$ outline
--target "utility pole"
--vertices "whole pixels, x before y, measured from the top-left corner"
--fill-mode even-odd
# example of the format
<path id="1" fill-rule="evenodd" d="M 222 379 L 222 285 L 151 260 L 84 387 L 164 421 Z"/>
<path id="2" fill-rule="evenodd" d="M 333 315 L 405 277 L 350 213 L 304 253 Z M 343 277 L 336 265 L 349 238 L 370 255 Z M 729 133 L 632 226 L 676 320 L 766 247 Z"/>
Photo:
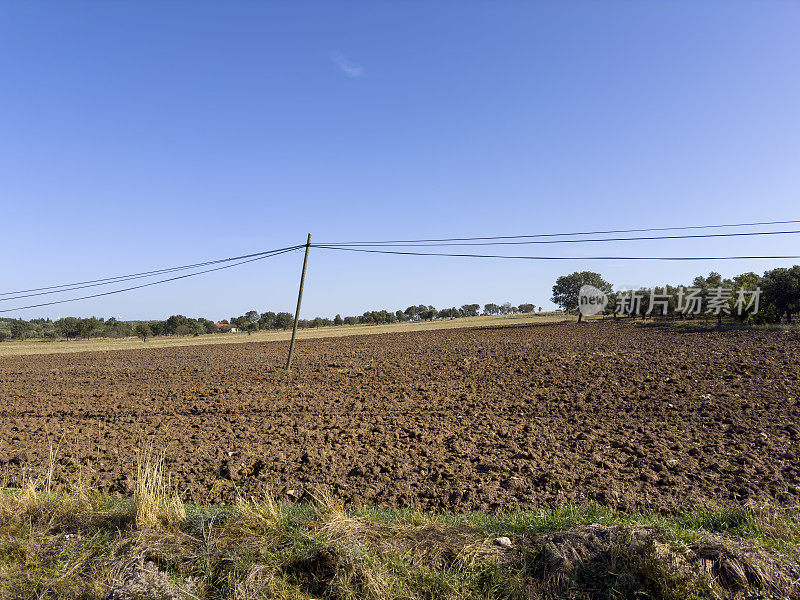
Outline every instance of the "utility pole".
<path id="1" fill-rule="evenodd" d="M 293 353 L 296 333 L 301 306 L 304 284 L 309 252 L 310 248 L 311 234 L 309 233 L 307 238 L 307 242 L 305 248 L 305 253 L 300 282 L 299 291 L 296 309 L 294 317 L 294 321 L 292 334 L 286 369 L 288 373 L 291 369 L 291 364 Z"/>

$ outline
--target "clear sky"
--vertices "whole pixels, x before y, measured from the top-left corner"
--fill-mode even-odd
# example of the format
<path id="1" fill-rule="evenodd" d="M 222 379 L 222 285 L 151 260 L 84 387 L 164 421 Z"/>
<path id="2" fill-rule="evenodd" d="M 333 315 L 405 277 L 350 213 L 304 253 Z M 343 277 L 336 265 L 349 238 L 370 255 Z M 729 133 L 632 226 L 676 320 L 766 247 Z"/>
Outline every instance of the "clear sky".
<path id="1" fill-rule="evenodd" d="M 630 2 L 181 2 L 177 1 L 49 2 L 0 1 L 0 206 L 2 216 L 0 292 L 180 265 L 302 243 L 309 231 L 317 241 L 505 235 L 794 219 L 800 216 L 800 2 Z M 615 285 L 681 283 L 714 269 L 727 275 L 779 266 L 787 262 L 694 263 L 534 262 L 368 255 L 312 249 L 302 315 L 358 314 L 372 308 L 396 309 L 420 303 L 442 306 L 506 301 L 547 306 L 555 276 L 576 270 L 597 270 Z M 160 319 L 174 313 L 220 319 L 249 310 L 293 310 L 302 255 L 294 253 L 224 271 L 120 295 L 8 314 L 25 318 L 65 315 Z M 667 255 L 800 254 L 798 236 L 512 248 L 510 253 L 568 255 L 616 254 Z"/>

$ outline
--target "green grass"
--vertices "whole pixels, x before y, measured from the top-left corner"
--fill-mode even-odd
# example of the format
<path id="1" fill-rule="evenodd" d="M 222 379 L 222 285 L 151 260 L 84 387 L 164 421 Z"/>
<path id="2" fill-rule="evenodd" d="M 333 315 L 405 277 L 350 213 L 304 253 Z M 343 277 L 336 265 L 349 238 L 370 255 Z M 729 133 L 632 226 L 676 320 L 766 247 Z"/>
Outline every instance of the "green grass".
<path id="1" fill-rule="evenodd" d="M 619 513 L 598 505 L 561 505 L 537 511 L 449 514 L 378 508 L 345 511 L 329 499 L 302 505 L 279 504 L 267 497 L 226 506 L 186 506 L 184 515 L 143 521 L 133 500 L 106 496 L 83 490 L 56 492 L 31 487 L 0 494 L 0 597 L 8 600 L 41 598 L 106 599 L 112 590 L 127 589 L 137 564 L 147 566 L 186 598 L 220 599 L 271 598 L 564 598 L 705 598 L 734 596 L 734 590 L 672 570 L 656 549 L 670 547 L 677 553 L 702 550 L 703 539 L 727 539 L 742 564 L 749 564 L 742 556 L 772 556 L 761 570 L 772 572 L 778 563 L 790 571 L 799 566 L 800 518 L 796 512 L 766 508 L 744 507 L 689 511 L 666 515 L 654 513 Z M 554 533 L 596 526 L 592 531 L 609 531 L 605 527 L 624 526 L 617 541 L 595 558 L 578 553 L 554 570 L 554 553 L 545 543 Z M 752 598 L 790 597 L 791 591 L 780 593 L 755 583 L 745 591 Z M 646 527 L 653 537 L 636 547 L 628 532 Z M 512 549 L 504 550 L 492 541 L 501 536 L 512 538 Z"/>

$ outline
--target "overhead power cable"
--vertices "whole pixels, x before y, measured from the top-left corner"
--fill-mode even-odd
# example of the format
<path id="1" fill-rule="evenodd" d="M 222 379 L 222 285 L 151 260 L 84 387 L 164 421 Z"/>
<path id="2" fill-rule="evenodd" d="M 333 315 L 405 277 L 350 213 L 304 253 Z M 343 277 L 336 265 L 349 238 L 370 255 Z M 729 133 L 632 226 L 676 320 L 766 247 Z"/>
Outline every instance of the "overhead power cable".
<path id="1" fill-rule="evenodd" d="M 346 244 L 321 244 L 326 246 L 349 247 L 427 247 L 450 246 L 475 246 L 508 245 L 551 244 L 623 241 L 659 240 L 731 237 L 748 236 L 780 235 L 800 234 L 800 230 L 785 231 L 735 232 L 711 234 L 695 234 L 652 236 L 597 238 L 530 240 L 500 241 L 470 241 L 436 242 L 357 242 Z"/>
<path id="2" fill-rule="evenodd" d="M 197 268 L 204 266 L 229 262 L 255 257 L 275 252 L 275 250 L 270 250 L 233 257 L 213 260 L 192 264 L 111 277 L 65 284 L 7 292 L 0 292 L 0 296 L 10 296 L 16 294 L 28 294 L 24 296 L 20 295 L 8 298 L 0 298 L 0 301 L 61 292 L 116 283 L 127 280 L 143 278 L 172 272 Z M 290 247 L 295 249 L 303 245 Z M 42 292 L 40 293 L 29 293 L 31 292 Z M 44 290 L 54 290 L 44 292 Z"/>
<path id="3" fill-rule="evenodd" d="M 653 256 L 649 257 L 633 256 L 530 256 L 459 253 L 447 253 L 369 249 L 317 244 L 311 246 L 325 249 L 369 253 L 420 256 L 461 257 L 529 260 L 547 261 L 552 260 L 610 260 L 675 261 L 734 260 L 757 259 L 800 259 L 800 255 L 796 256 L 785 256 L 781 255 L 767 256 L 739 256 L 705 257 L 675 257 Z"/>
<path id="4" fill-rule="evenodd" d="M 0 310 L 0 313 L 4 313 L 27 309 L 53 305 L 99 297 L 130 291 L 142 288 L 161 284 L 202 274 L 226 269 L 293 251 L 305 246 L 299 245 L 260 253 L 253 258 L 251 258 L 213 268 L 155 281 L 120 289 L 94 294 L 66 299 Z"/>
<path id="5" fill-rule="evenodd" d="M 671 231 L 738 227 L 761 226 L 759 225 L 798 224 L 800 220 L 787 220 L 783 221 L 752 222 L 745 223 L 666 227 L 607 230 L 570 232 L 566 233 L 552 233 L 521 235 L 501 236 L 465 237 L 402 240 L 365 241 L 347 242 L 325 242 L 323 244 L 341 246 L 359 244 L 403 244 L 437 242 L 449 242 L 491 240 L 502 240 L 534 238 L 559 237 L 577 235 L 593 235 L 627 233 L 637 233 L 663 231 Z"/>

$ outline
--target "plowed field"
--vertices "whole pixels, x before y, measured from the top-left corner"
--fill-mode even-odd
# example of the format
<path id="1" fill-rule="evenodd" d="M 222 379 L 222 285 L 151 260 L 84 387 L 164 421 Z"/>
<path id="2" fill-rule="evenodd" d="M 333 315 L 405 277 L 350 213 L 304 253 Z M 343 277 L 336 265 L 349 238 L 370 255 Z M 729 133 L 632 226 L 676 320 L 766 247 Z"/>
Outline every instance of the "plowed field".
<path id="1" fill-rule="evenodd" d="M 171 471 L 189 499 L 220 501 L 270 488 L 280 499 L 299 500 L 320 486 L 349 505 L 372 504 L 454 510 L 520 508 L 562 501 L 597 502 L 623 509 L 642 507 L 661 509 L 741 503 L 751 500 L 791 506 L 800 503 L 800 341 L 797 332 L 735 331 L 703 332 L 596 322 L 417 332 L 301 341 L 293 373 L 280 372 L 286 353 L 286 342 L 199 346 L 0 358 L 0 474 L 8 485 L 18 485 L 26 473 L 42 473 L 53 445 L 57 483 L 81 477 L 107 490 L 130 494 L 136 449 L 150 444 L 166 449 Z"/>

